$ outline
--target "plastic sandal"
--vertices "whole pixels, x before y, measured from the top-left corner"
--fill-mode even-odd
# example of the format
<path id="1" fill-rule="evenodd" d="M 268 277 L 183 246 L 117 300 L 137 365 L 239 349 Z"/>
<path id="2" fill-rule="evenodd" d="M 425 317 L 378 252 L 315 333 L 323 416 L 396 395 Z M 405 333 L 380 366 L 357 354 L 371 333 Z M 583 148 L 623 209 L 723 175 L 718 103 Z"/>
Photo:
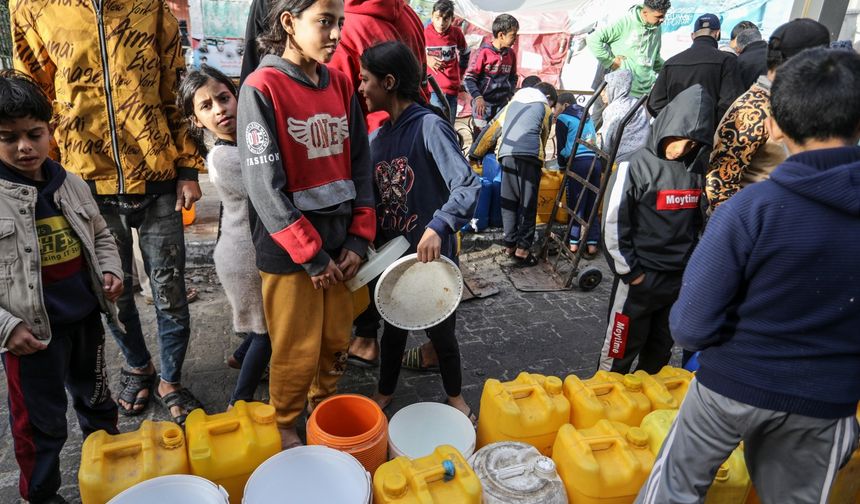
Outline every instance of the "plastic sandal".
<path id="1" fill-rule="evenodd" d="M 168 412 L 171 416 L 173 421 L 180 426 L 184 426 L 184 423 L 189 413 L 194 410 L 203 407 L 202 403 L 194 397 L 192 393 L 187 388 L 183 388 L 160 397 L 156 389 L 155 394 L 156 399 Z M 180 413 L 179 415 L 173 416 L 171 409 L 173 407 L 178 407 L 185 413 Z"/>
<path id="2" fill-rule="evenodd" d="M 408 349 L 407 349 L 403 356 L 401 363 L 402 368 L 420 372 L 438 372 L 440 368 L 436 365 L 428 366 L 424 364 L 421 354 L 421 347 L 413 347 Z"/>
<path id="3" fill-rule="evenodd" d="M 152 394 L 152 390 L 157 376 L 155 372 L 148 374 L 136 374 L 121 368 L 121 373 L 120 384 L 122 388 L 118 396 L 119 400 L 132 404 L 131 408 L 127 409 L 118 403 L 119 410 L 125 416 L 136 416 L 141 414 L 147 407 L 150 401 Z M 143 390 L 151 391 L 146 397 L 138 397 Z"/>

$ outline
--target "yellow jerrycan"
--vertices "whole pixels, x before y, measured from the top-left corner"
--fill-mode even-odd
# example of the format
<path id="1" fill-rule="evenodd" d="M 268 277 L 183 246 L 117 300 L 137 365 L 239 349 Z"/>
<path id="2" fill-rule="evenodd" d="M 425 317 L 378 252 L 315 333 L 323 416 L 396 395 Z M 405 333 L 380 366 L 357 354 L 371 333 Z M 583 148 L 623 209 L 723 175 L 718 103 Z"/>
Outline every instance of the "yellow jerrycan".
<path id="1" fill-rule="evenodd" d="M 643 371 L 639 370 L 634 373 L 642 382 L 643 391 L 650 401 L 652 410 L 665 409 L 678 409 L 686 394 L 694 374 L 684 369 L 665 365 L 658 373 L 651 375 Z"/>
<path id="2" fill-rule="evenodd" d="M 537 216 L 536 221 L 537 224 L 544 224 L 548 223 L 557 195 L 559 189 L 563 180 L 563 172 L 559 170 L 551 170 L 543 167 L 539 187 Z M 567 222 L 567 213 L 564 209 L 559 209 L 556 216 L 556 222 L 563 223 Z"/>
<path id="3" fill-rule="evenodd" d="M 188 446 L 188 456 L 191 474 L 202 477 L 222 486 L 229 494 L 231 504 L 240 504 L 246 482 L 257 467 L 271 456 L 281 451 L 281 439 L 275 421 L 275 408 L 265 403 L 237 401 L 232 409 L 226 412 L 208 416 L 202 409 L 193 410 L 188 416 L 185 424 Z"/>
<path id="4" fill-rule="evenodd" d="M 646 482 L 654 463 L 654 457 L 649 448 L 649 438 L 647 433 L 638 427 L 630 427 L 618 422 L 600 420 L 593 428 L 577 429 L 569 424 L 560 429 L 553 448 L 553 459 L 567 491 L 569 504 L 632 504 L 642 486 Z"/>
<path id="5" fill-rule="evenodd" d="M 154 422 L 144 419 L 137 431 L 112 435 L 103 430 L 98 431 L 87 437 L 82 446 L 80 467 L 78 477 L 82 504 L 103 504 L 121 492 L 143 481 L 160 476 L 176 474 L 187 474 L 189 470 L 185 439 L 182 429 L 172 422 Z"/>
<path id="6" fill-rule="evenodd" d="M 582 380 L 572 374 L 564 380 L 564 394 L 571 405 L 570 424 L 579 429 L 593 427 L 599 420 L 604 419 L 620 422 L 630 426 L 638 426 L 642 420 L 651 410 L 651 402 L 644 393 L 641 378 L 632 374 L 624 375 L 617 373 L 600 370 L 590 379 Z"/>
<path id="7" fill-rule="evenodd" d="M 718 469 L 715 479 L 706 496 L 705 504 L 744 504 L 747 500 L 752 486 L 750 477 L 745 464 L 742 443 Z M 649 434 L 649 447 L 652 453 L 656 457 L 678 413 L 678 410 L 663 409 L 654 411 L 646 416 L 641 423 L 641 428 Z"/>
<path id="8" fill-rule="evenodd" d="M 503 382 L 493 379 L 486 380 L 480 403 L 481 411 L 477 432 L 477 449 L 492 443 L 503 441 L 517 441 L 526 443 L 536 447 L 543 455 L 550 456 L 552 448 L 558 429 L 569 421 L 570 413 L 570 404 L 562 393 L 562 383 L 559 378 L 521 372 L 514 381 Z"/>
<path id="9" fill-rule="evenodd" d="M 482 489 L 480 481 L 470 466 L 457 449 L 449 445 L 443 445 L 436 448 L 431 455 L 412 460 L 404 456 L 398 457 L 380 466 L 374 474 L 373 483 L 374 504 L 480 504 L 482 500 Z"/>

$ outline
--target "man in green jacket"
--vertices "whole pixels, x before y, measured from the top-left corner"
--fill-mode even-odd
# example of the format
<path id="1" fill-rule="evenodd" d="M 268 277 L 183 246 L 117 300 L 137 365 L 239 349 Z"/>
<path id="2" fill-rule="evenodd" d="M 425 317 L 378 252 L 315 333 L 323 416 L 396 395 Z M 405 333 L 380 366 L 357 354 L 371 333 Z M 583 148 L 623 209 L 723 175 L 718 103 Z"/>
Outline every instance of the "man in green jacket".
<path id="1" fill-rule="evenodd" d="M 644 4 L 631 7 L 627 14 L 613 23 L 596 30 L 587 37 L 587 45 L 606 72 L 622 68 L 629 69 L 633 75 L 633 82 L 630 95 L 637 98 L 648 93 L 655 82 L 657 73 L 661 70 L 664 61 L 660 54 L 661 46 L 661 26 L 671 5 L 670 0 L 645 0 Z"/>

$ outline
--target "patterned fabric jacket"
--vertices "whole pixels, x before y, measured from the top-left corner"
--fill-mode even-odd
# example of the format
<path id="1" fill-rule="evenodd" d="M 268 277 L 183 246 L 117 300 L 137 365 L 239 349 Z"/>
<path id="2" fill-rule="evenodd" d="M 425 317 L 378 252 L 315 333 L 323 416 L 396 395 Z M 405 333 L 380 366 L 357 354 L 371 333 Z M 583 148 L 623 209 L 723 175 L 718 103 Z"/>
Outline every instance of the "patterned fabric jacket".
<path id="1" fill-rule="evenodd" d="M 748 91 L 740 96 L 730 107 L 720 122 L 715 135 L 715 145 L 710 158 L 709 169 L 706 180 L 706 191 L 709 202 L 709 210 L 713 211 L 717 206 L 727 200 L 742 188 L 753 183 L 768 179 L 770 174 L 786 157 L 786 152 L 782 144 L 771 141 L 765 127 L 765 119 L 771 115 L 770 102 L 770 81 L 763 75 Z"/>
<path id="2" fill-rule="evenodd" d="M 98 195 L 173 193 L 176 178 L 195 180 L 204 166 L 195 146 L 187 134 L 187 124 L 174 102 L 174 93 L 178 77 L 185 66 L 177 21 L 163 0 L 140 0 L 133 2 L 122 0 L 11 0 L 14 68 L 33 77 L 53 102 L 56 126 L 54 135 L 64 167 L 87 181 Z"/>

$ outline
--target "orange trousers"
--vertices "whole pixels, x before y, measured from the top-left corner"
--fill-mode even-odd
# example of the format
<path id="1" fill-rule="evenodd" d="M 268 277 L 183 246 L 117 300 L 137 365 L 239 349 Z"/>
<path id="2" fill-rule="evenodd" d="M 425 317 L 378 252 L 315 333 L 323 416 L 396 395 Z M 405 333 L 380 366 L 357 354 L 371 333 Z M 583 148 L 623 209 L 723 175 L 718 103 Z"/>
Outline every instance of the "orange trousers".
<path id="1" fill-rule="evenodd" d="M 336 392 L 338 381 L 345 371 L 353 317 L 353 296 L 343 282 L 326 289 L 315 289 L 307 272 L 300 271 L 288 274 L 272 274 L 261 272 L 264 308 L 272 349 L 269 384 L 270 401 L 276 410 L 276 420 L 280 428 L 293 428 L 307 401 L 312 408 Z"/>

